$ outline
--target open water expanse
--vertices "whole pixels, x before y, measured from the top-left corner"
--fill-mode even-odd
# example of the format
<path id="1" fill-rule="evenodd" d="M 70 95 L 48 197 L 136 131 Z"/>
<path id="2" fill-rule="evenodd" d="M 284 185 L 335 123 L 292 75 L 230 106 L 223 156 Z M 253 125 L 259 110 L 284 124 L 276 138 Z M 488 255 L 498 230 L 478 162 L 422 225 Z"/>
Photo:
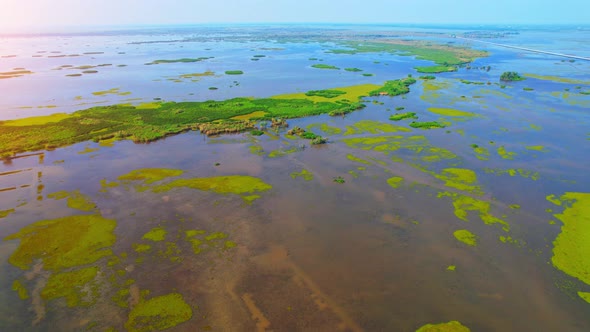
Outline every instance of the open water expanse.
<path id="1" fill-rule="evenodd" d="M 415 331 L 426 324 L 457 321 L 474 331 L 590 331 L 590 63 L 455 39 L 451 35 L 474 31 L 507 32 L 486 41 L 589 57 L 590 29 L 574 27 L 507 27 L 273 26 L 148 27 L 113 31 L 0 36 L 0 73 L 11 73 L 0 79 L 0 121 L 75 111 L 101 105 L 218 100 L 240 97 L 261 97 L 384 82 L 412 75 L 417 81 L 406 95 L 362 98 L 366 108 L 341 116 L 324 115 L 287 120 L 290 128 L 272 129 L 260 137 L 247 133 L 208 136 L 192 130 L 144 145 L 130 141 L 84 142 L 48 151 L 31 151 L 0 163 L 0 331 L 363 331 Z M 346 41 L 382 40 L 398 38 L 447 43 L 488 51 L 490 55 L 428 81 L 413 68 L 434 63 L 411 56 L 381 52 L 338 54 L 329 51 L 346 48 Z M 409 126 L 413 119 L 389 120 L 397 112 L 415 112 L 420 121 L 439 121 L 445 128 L 422 129 Z M 286 131 L 297 126 L 328 138 L 328 144 L 315 145 Z M 501 73 L 516 71 L 527 79 L 501 83 Z M 230 182 L 194 184 L 193 180 L 222 178 Z M 201 60 L 194 62 L 148 63 L 182 58 Z M 313 68 L 314 64 L 334 65 L 340 70 Z M 244 71 L 240 76 L 224 73 L 231 70 Z"/>

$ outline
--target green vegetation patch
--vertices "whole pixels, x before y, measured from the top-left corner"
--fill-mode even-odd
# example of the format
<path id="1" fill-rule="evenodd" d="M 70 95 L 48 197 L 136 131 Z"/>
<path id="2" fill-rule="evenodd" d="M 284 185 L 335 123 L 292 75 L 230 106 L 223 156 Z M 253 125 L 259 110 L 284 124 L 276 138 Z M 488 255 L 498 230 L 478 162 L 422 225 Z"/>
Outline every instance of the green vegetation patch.
<path id="1" fill-rule="evenodd" d="M 565 207 L 561 214 L 555 214 L 555 217 L 562 222 L 561 232 L 554 241 L 552 262 L 555 267 L 569 275 L 578 279 L 589 285 L 590 285 L 590 193 L 567 192 L 556 201 Z"/>
<path id="2" fill-rule="evenodd" d="M 464 229 L 460 230 L 458 230 L 453 233 L 454 237 L 459 241 L 464 243 L 470 246 L 476 246 L 477 244 L 477 236 L 469 231 Z"/>
<path id="3" fill-rule="evenodd" d="M 54 274 L 49 277 L 45 286 L 41 291 L 41 296 L 44 300 L 49 301 L 55 299 L 64 297 L 68 307 L 84 306 L 88 306 L 92 305 L 97 294 L 92 294 L 93 287 L 83 287 L 93 281 L 96 277 L 98 273 L 98 267 L 90 267 L 82 269 Z"/>
<path id="4" fill-rule="evenodd" d="M 480 146 L 479 146 L 476 144 L 472 144 L 471 146 L 476 154 L 476 157 L 480 160 L 489 160 L 490 153 L 488 149 L 484 147 Z"/>
<path id="5" fill-rule="evenodd" d="M 344 68 L 345 71 L 354 72 L 361 72 L 362 70 L 358 68 L 354 68 L 355 67 L 351 68 Z"/>
<path id="6" fill-rule="evenodd" d="M 171 177 L 181 176 L 185 172 L 182 170 L 173 169 L 157 168 L 145 168 L 141 169 L 134 170 L 126 174 L 119 176 L 118 179 L 122 181 L 141 181 L 146 184 L 150 184 Z"/>
<path id="7" fill-rule="evenodd" d="M 157 227 L 150 230 L 150 231 L 143 235 L 142 239 L 145 239 L 150 240 L 155 242 L 159 242 L 164 240 L 166 236 L 167 232 L 163 227 Z"/>
<path id="8" fill-rule="evenodd" d="M 412 121 L 409 125 L 414 128 L 425 129 L 441 128 L 445 128 L 446 126 L 436 121 L 420 122 Z"/>
<path id="9" fill-rule="evenodd" d="M 173 293 L 142 301 L 132 308 L 127 321 L 124 325 L 127 330 L 133 332 L 144 332 L 169 329 L 176 326 L 191 319 L 193 313 L 190 305 L 185 302 L 181 294 L 177 293 Z"/>
<path id="10" fill-rule="evenodd" d="M 408 78 L 386 81 L 384 85 L 380 88 L 369 92 L 369 96 L 377 96 L 382 95 L 395 96 L 408 93 L 409 91 L 409 86 L 415 83 L 416 81 L 415 79 L 408 77 Z"/>
<path id="11" fill-rule="evenodd" d="M 256 177 L 240 175 L 230 175 L 228 176 L 223 176 L 203 178 L 179 179 L 171 182 L 156 186 L 152 188 L 152 192 L 165 192 L 177 188 L 183 187 L 205 191 L 210 191 L 221 194 L 248 194 L 268 191 L 273 187 Z"/>
<path id="12" fill-rule="evenodd" d="M 415 112 L 407 112 L 405 113 L 397 113 L 389 117 L 389 120 L 395 121 L 399 121 L 405 119 L 415 119 L 419 118 L 417 117 Z"/>
<path id="13" fill-rule="evenodd" d="M 15 209 L 11 208 L 13 209 L 1 210 L 0 211 L 0 219 L 4 218 L 11 214 L 11 213 L 15 212 Z"/>
<path id="14" fill-rule="evenodd" d="M 520 81 L 525 80 L 525 78 L 521 76 L 516 72 L 515 72 L 510 71 L 510 72 L 503 72 L 500 78 L 501 81 L 507 81 L 505 82 L 512 81 Z"/>
<path id="15" fill-rule="evenodd" d="M 226 73 L 224 74 L 229 75 L 242 75 L 244 72 L 240 70 L 229 70 L 224 72 Z"/>
<path id="16" fill-rule="evenodd" d="M 447 168 L 442 170 L 441 174 L 434 174 L 439 179 L 445 181 L 445 186 L 467 192 L 477 194 L 482 194 L 481 188 L 477 184 L 477 177 L 474 171 L 469 169 L 457 168 Z"/>
<path id="17" fill-rule="evenodd" d="M 487 225 L 499 224 L 504 231 L 508 232 L 510 228 L 509 224 L 505 221 L 491 214 L 491 207 L 489 202 L 468 196 L 456 193 L 444 192 L 440 192 L 437 197 L 449 197 L 453 199 L 454 213 L 460 220 L 468 221 L 468 212 L 473 211 L 478 213 L 480 219 Z"/>
<path id="18" fill-rule="evenodd" d="M 590 292 L 577 292 L 578 296 L 587 302 L 590 303 Z"/>
<path id="19" fill-rule="evenodd" d="M 541 80 L 547 80 L 562 83 L 579 84 L 586 85 L 590 85 L 590 81 L 561 77 L 557 76 L 541 75 L 527 73 L 523 75 L 526 77 L 533 78 Z"/>
<path id="20" fill-rule="evenodd" d="M 411 130 L 407 128 L 377 121 L 369 120 L 362 120 L 357 122 L 352 126 L 347 126 L 347 130 L 343 135 L 345 136 L 358 134 L 369 133 L 374 134 L 383 133 L 406 132 L 410 132 Z"/>
<path id="21" fill-rule="evenodd" d="M 470 332 L 470 329 L 457 321 L 450 321 L 450 322 L 434 324 L 428 324 L 423 326 L 419 328 L 416 332 Z"/>
<path id="22" fill-rule="evenodd" d="M 402 183 L 404 179 L 401 177 L 400 177 L 395 176 L 388 179 L 387 178 L 387 183 L 393 188 L 399 188 Z"/>
<path id="23" fill-rule="evenodd" d="M 445 116 L 454 117 L 471 117 L 476 116 L 476 114 L 471 112 L 457 110 L 455 109 L 445 108 L 431 107 L 427 110 L 433 113 Z"/>
<path id="24" fill-rule="evenodd" d="M 411 152 L 414 160 L 419 160 L 427 162 L 437 162 L 443 160 L 449 160 L 457 158 L 457 155 L 448 150 L 441 148 L 432 146 L 424 136 L 412 136 L 406 137 L 399 135 L 393 136 L 365 137 L 359 137 L 343 139 L 342 141 L 350 147 L 365 150 L 371 150 L 388 155 L 399 150 Z M 401 158 L 394 154 L 391 159 L 396 162 L 404 162 Z M 388 128 L 371 128 L 372 132 L 377 134 L 379 129 L 390 129 Z M 422 167 L 414 163 L 410 163 L 411 166 L 417 167 L 423 171 Z M 349 132 L 353 133 L 357 133 L 351 126 L 345 135 Z M 400 126 L 405 132 L 411 130 Z M 361 134 L 367 131 L 360 131 Z"/>
<path id="25" fill-rule="evenodd" d="M 436 76 L 430 75 L 422 75 L 424 76 L 420 76 L 419 79 L 426 80 L 432 80 L 436 79 Z"/>
<path id="26" fill-rule="evenodd" d="M 349 49 L 339 49 L 329 51 L 336 54 L 378 53 L 396 53 L 401 55 L 414 56 L 419 59 L 432 61 L 441 66 L 454 66 L 470 62 L 477 58 L 487 56 L 488 52 L 459 47 L 454 45 L 434 43 L 435 42 L 420 40 L 410 40 L 392 39 L 381 42 L 351 42 L 343 44 Z"/>
<path id="27" fill-rule="evenodd" d="M 372 163 L 366 160 L 355 156 L 351 154 L 347 154 L 347 159 L 353 161 L 361 163 L 367 165 L 372 165 Z"/>
<path id="28" fill-rule="evenodd" d="M 92 263 L 103 257 L 112 255 L 110 248 L 115 243 L 115 236 L 113 232 L 116 226 L 116 221 L 97 215 L 75 215 L 56 219 L 39 221 L 23 228 L 17 233 L 7 236 L 5 240 L 21 239 L 19 246 L 12 254 L 9 259 L 10 263 L 24 270 L 28 269 L 35 260 L 41 260 L 45 269 L 54 271 L 58 271 L 63 269 Z"/>
<path id="29" fill-rule="evenodd" d="M 200 57 L 198 58 L 191 58 L 171 59 L 165 59 L 155 60 L 151 62 L 144 64 L 147 65 L 168 64 L 171 63 L 189 63 L 198 62 L 210 59 L 213 57 Z"/>
<path id="30" fill-rule="evenodd" d="M 70 192 L 64 191 L 60 191 L 52 193 L 47 195 L 47 197 L 58 200 L 66 198 L 68 199 L 67 202 L 68 207 L 79 210 L 84 211 L 91 211 L 96 208 L 96 204 L 87 196 L 81 193 L 77 190 Z"/>
<path id="31" fill-rule="evenodd" d="M 72 116 L 70 114 L 62 113 L 57 113 L 49 115 L 30 117 L 21 119 L 0 121 L 1 126 L 14 126 L 18 127 L 23 126 L 31 126 L 42 125 L 50 123 L 58 122 L 68 118 Z"/>
<path id="32" fill-rule="evenodd" d="M 533 146 L 526 146 L 525 148 L 528 150 L 532 150 L 541 152 L 545 152 L 547 151 L 545 147 L 541 145 L 537 145 Z"/>
<path id="33" fill-rule="evenodd" d="M 299 172 L 294 172 L 290 174 L 291 178 L 295 179 L 299 177 L 303 178 L 306 181 L 310 181 L 314 179 L 313 173 L 312 173 L 305 169 L 303 169 Z"/>
<path id="34" fill-rule="evenodd" d="M 338 70 L 341 68 L 332 65 L 322 64 L 315 64 L 310 67 L 321 69 L 325 69 Z"/>
<path id="35" fill-rule="evenodd" d="M 408 86 L 412 80 L 408 79 L 388 81 L 382 89 L 377 85 L 369 84 L 341 88 L 337 88 L 347 93 L 330 100 L 317 96 L 307 96 L 303 93 L 284 95 L 261 99 L 237 98 L 222 101 L 184 102 L 154 102 L 137 105 L 123 104 L 93 107 L 70 114 L 29 118 L 11 121 L 0 121 L 0 157 L 8 157 L 21 152 L 56 148 L 84 141 L 93 140 L 98 142 L 127 139 L 140 143 L 150 142 L 171 135 L 191 130 L 199 130 L 206 135 L 241 132 L 254 129 L 255 123 L 251 121 L 231 118 L 256 112 L 263 112 L 265 120 L 294 118 L 321 114 L 342 115 L 366 107 L 357 100 L 373 91 L 377 95 L 380 91 L 390 94 L 400 94 L 409 92 Z"/>
<path id="36" fill-rule="evenodd" d="M 319 124 L 315 123 L 317 124 L 311 124 L 306 127 L 308 131 L 315 128 L 319 128 L 319 130 L 327 134 L 331 135 L 335 135 L 340 134 L 342 130 L 340 128 L 333 126 L 329 126 L 328 124 L 324 123 Z"/>
<path id="37" fill-rule="evenodd" d="M 24 284 L 19 280 L 14 280 L 13 284 L 12 285 L 12 290 L 16 292 L 21 300 L 25 300 L 29 298 L 30 297 L 26 288 Z"/>
<path id="38" fill-rule="evenodd" d="M 439 65 L 435 66 L 423 66 L 415 67 L 416 70 L 420 73 L 437 73 L 450 72 L 454 72 L 458 70 L 458 68 L 454 66 L 446 66 Z"/>
<path id="39" fill-rule="evenodd" d="M 311 90 L 305 93 L 306 96 L 317 96 L 327 98 L 334 98 L 347 93 L 345 92 L 347 91 L 337 90 Z"/>
<path id="40" fill-rule="evenodd" d="M 497 152 L 500 157 L 504 159 L 513 160 L 516 155 L 516 153 L 507 151 L 505 147 L 503 146 L 501 146 L 497 148 Z"/>

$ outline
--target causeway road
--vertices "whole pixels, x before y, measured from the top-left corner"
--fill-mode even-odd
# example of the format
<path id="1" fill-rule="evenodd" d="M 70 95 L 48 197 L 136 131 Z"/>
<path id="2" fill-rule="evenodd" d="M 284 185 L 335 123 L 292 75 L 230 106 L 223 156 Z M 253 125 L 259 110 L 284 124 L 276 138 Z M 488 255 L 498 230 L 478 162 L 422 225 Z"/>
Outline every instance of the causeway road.
<path id="1" fill-rule="evenodd" d="M 590 61 L 590 58 L 575 55 L 565 54 L 533 49 L 510 45 L 502 44 L 491 42 L 468 38 L 456 36 L 455 38 L 460 39 L 477 42 L 489 44 L 507 48 L 522 50 L 530 52 L 538 53 L 568 58 L 587 61 Z"/>

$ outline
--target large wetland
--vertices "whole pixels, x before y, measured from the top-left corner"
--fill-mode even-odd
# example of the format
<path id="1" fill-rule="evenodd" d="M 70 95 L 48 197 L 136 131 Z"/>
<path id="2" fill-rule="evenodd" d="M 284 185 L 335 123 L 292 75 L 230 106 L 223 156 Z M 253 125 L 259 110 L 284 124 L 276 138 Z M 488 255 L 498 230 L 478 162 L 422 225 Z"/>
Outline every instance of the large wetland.
<path id="1" fill-rule="evenodd" d="M 0 36 L 0 331 L 590 331 L 590 61 L 569 59 L 455 38 L 461 36 L 512 45 L 588 57 L 588 29 L 539 27 L 474 31 L 467 27 L 329 26 L 239 26 L 158 27 L 98 32 Z"/>

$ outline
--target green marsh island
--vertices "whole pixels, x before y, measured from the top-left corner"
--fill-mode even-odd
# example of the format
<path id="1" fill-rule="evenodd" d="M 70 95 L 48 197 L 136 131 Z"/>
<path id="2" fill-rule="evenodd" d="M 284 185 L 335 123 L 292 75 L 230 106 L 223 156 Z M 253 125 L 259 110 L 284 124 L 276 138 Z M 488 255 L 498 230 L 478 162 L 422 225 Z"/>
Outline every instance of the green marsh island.
<path id="1" fill-rule="evenodd" d="M 0 248 L 0 331 L 582 331 L 590 331 L 590 79 L 590 62 L 582 59 L 590 38 L 583 28 L 546 29 L 531 27 L 307 24 L 141 26 L 120 30 L 22 34 L 0 33 Z M 533 51 L 504 46 L 519 45 Z"/>

